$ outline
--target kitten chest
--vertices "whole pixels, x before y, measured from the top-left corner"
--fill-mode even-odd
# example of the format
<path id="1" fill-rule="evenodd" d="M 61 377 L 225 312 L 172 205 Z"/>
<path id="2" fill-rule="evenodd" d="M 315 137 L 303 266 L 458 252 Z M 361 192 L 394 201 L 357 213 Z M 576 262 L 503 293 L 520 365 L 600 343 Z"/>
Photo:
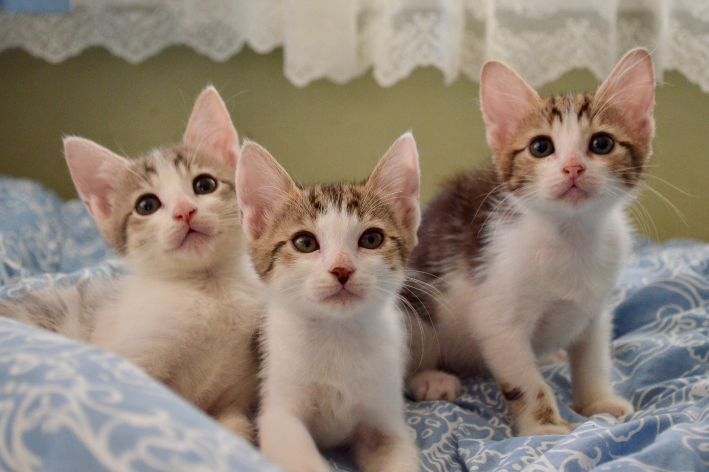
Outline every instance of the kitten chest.
<path id="1" fill-rule="evenodd" d="M 536 351 L 541 352 L 558 347 L 564 347 L 581 333 L 591 318 L 598 315 L 605 307 L 619 276 L 629 244 L 628 233 L 623 226 L 611 220 L 607 227 L 595 233 L 584 233 L 582 229 L 561 229 L 544 221 L 528 218 L 508 230 L 493 242 L 493 249 L 488 274 L 479 291 L 482 297 L 487 293 L 495 293 L 497 298 L 507 299 L 494 305 L 510 307 L 509 313 L 510 321 L 529 325 L 533 332 L 533 341 Z"/>
<path id="2" fill-rule="evenodd" d="M 316 323 L 317 328 L 290 314 L 281 312 L 274 316 L 267 316 L 267 358 L 266 391 L 279 392 L 289 392 L 286 398 L 266 400 L 293 403 L 296 410 L 300 411 L 309 430 L 320 447 L 327 448 L 345 443 L 362 422 L 374 417 L 373 408 L 384 398 L 394 395 L 402 395 L 403 359 L 401 346 L 403 333 L 397 318 L 381 320 L 374 329 L 361 333 L 326 328 L 327 322 Z"/>

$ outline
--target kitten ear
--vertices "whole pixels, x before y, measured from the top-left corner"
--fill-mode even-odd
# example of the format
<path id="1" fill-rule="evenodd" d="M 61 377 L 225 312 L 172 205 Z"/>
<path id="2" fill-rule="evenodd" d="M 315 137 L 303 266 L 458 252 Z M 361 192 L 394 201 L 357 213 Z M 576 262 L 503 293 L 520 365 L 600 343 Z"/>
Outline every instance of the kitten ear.
<path id="1" fill-rule="evenodd" d="M 537 92 L 525 83 L 523 79 L 514 71 L 503 63 L 496 61 L 488 61 L 483 65 L 480 83 L 480 98 L 483 115 L 487 128 L 487 141 L 493 151 L 499 150 L 506 146 L 517 128 L 530 111 L 541 101 Z"/>
<path id="2" fill-rule="evenodd" d="M 201 92 L 196 101 L 182 140 L 187 146 L 204 150 L 214 155 L 222 158 L 228 167 L 235 168 L 239 155 L 239 138 L 225 105 L 215 87 L 209 86 Z"/>
<path id="3" fill-rule="evenodd" d="M 130 164 L 126 159 L 115 154 L 109 150 L 89 140 L 78 137 L 68 137 L 63 140 L 65 157 L 74 183 L 80 197 L 85 203 L 91 216 L 98 221 L 109 218 L 112 212 L 111 197 L 116 190 L 114 186 L 122 174 L 128 172 Z"/>
<path id="4" fill-rule="evenodd" d="M 255 143 L 247 141 L 243 146 L 236 171 L 236 183 L 238 204 L 241 212 L 241 224 L 250 240 L 256 240 L 265 233 L 268 216 L 272 212 L 276 202 L 298 188 L 287 173 L 266 149 Z"/>
<path id="5" fill-rule="evenodd" d="M 411 133 L 407 132 L 398 139 L 380 160 L 367 181 L 366 185 L 385 197 L 392 198 L 397 211 L 403 215 L 405 224 L 416 231 L 420 222 L 420 208 L 419 201 L 420 175 L 418 154 L 415 141 Z"/>
<path id="6" fill-rule="evenodd" d="M 621 112 L 641 139 L 649 139 L 652 135 L 654 128 L 654 122 L 652 114 L 655 101 L 655 82 L 654 71 L 651 57 L 647 50 L 640 48 L 629 51 L 621 60 L 597 91 L 594 97 L 602 103 L 608 103 Z"/>

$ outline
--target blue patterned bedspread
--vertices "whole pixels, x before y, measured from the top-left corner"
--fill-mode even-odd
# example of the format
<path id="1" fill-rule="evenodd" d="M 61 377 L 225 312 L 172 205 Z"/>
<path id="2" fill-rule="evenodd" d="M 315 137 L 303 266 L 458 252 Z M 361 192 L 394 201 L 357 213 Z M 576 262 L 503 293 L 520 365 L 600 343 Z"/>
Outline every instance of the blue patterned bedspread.
<path id="1" fill-rule="evenodd" d="M 521 470 L 639 470 L 672 471 L 709 470 L 709 245 L 693 241 L 673 241 L 665 244 L 639 243 L 615 295 L 616 313 L 613 376 L 617 390 L 630 399 L 639 412 L 620 420 L 604 415 L 584 419 L 571 410 L 569 365 L 550 365 L 543 370 L 559 399 L 562 416 L 580 426 L 569 436 L 513 437 L 510 425 L 512 417 L 494 381 L 474 379 L 464 382 L 464 394 L 455 402 L 408 402 L 407 418 L 420 448 L 424 471 Z M 250 447 L 129 363 L 110 354 L 19 323 L 0 319 L 0 470 L 92 471 L 97 470 L 168 470 L 172 471 L 275 470 Z M 66 286 L 97 277 L 110 277 L 122 269 L 99 235 L 81 201 L 62 202 L 54 194 L 29 181 L 0 177 L 0 299 L 13 298 L 49 284 Z M 334 466 L 342 470 L 355 470 L 346 459 Z"/>

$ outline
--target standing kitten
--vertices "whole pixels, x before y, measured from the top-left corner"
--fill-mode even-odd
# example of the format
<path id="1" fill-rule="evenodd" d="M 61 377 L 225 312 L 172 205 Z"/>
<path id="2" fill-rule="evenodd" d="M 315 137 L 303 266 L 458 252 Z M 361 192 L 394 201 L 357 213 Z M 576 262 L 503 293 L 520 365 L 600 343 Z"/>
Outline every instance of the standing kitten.
<path id="1" fill-rule="evenodd" d="M 239 150 L 238 137 L 224 104 L 215 89 L 210 87 L 203 91 L 196 103 L 181 144 L 175 147 L 155 149 L 140 159 L 129 161 L 88 140 L 71 136 L 64 141 L 66 158 L 76 187 L 104 237 L 125 261 L 131 275 L 117 280 L 64 290 L 49 289 L 33 294 L 24 302 L 12 307 L 13 317 L 107 349 L 132 361 L 239 435 L 251 439 L 253 429 L 249 416 L 255 400 L 257 384 L 256 362 L 252 346 L 259 320 L 261 285 L 249 263 L 242 231 L 239 225 L 234 176 Z"/>
<path id="2" fill-rule="evenodd" d="M 244 146 L 237 170 L 237 192 L 252 261 L 267 286 L 268 299 L 264 327 L 265 356 L 261 411 L 258 422 L 260 444 L 265 455 L 289 471 L 330 471 L 317 449 L 351 444 L 358 464 L 365 471 L 416 471 L 419 467 L 418 453 L 404 421 L 403 382 L 406 352 L 404 319 L 396 306 L 397 294 L 403 283 L 406 262 L 415 244 L 420 215 L 418 155 L 413 137 L 407 133 L 393 145 L 364 184 L 321 185 L 305 189 L 298 188 L 267 150 L 251 142 Z"/>
<path id="3" fill-rule="evenodd" d="M 414 348 L 412 352 L 409 384 L 417 400 L 454 399 L 461 392 L 458 379 L 435 368 L 466 375 L 488 368 L 496 378 L 516 420 L 519 435 L 562 434 L 570 432 L 570 426 L 559 415 L 554 395 L 537 368 L 536 358 L 567 347 L 573 376 L 574 409 L 586 416 L 604 412 L 619 417 L 633 412 L 632 405 L 614 393 L 610 383 L 610 344 L 612 317 L 609 301 L 631 246 L 631 227 L 625 212 L 650 156 L 653 133 L 654 77 L 651 59 L 647 51 L 638 48 L 628 53 L 594 95 L 567 95 L 543 99 L 514 72 L 499 62 L 488 62 L 483 68 L 481 80 L 481 102 L 496 171 L 471 172 L 454 180 L 431 203 L 419 231 L 420 244 L 412 256 L 411 267 L 424 291 L 413 289 L 406 294 L 421 320 L 412 319 Z"/>

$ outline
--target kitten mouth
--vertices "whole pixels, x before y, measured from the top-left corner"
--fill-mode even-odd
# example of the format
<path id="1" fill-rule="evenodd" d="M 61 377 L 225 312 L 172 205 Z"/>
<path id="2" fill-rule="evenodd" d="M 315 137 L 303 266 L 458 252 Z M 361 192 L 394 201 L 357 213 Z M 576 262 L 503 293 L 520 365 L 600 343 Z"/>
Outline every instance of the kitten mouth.
<path id="1" fill-rule="evenodd" d="M 566 190 L 559 194 L 557 198 L 560 200 L 567 201 L 573 204 L 578 204 L 590 198 L 591 194 L 587 191 L 578 186 L 574 181 Z"/>
<path id="2" fill-rule="evenodd" d="M 334 294 L 326 297 L 321 300 L 323 302 L 328 303 L 347 304 L 352 303 L 360 299 L 361 297 L 344 287 L 343 287 Z"/>
<path id="3" fill-rule="evenodd" d="M 197 249 L 205 243 L 209 239 L 209 235 L 194 229 L 190 226 L 180 242 L 176 245 L 175 250 L 190 250 Z"/>

